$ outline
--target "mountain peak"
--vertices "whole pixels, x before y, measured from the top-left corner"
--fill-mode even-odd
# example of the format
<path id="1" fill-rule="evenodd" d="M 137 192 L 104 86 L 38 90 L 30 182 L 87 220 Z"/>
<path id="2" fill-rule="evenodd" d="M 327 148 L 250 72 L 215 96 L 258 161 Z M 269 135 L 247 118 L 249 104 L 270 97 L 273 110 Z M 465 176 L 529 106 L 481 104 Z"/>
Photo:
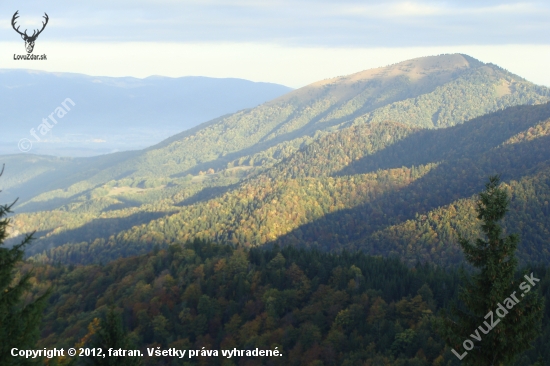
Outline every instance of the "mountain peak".
<path id="1" fill-rule="evenodd" d="M 333 100 L 345 100 L 350 98 L 359 91 L 368 86 L 372 87 L 376 84 L 375 89 L 381 90 L 398 82 L 416 83 L 419 90 L 429 91 L 434 85 L 441 85 L 456 77 L 457 72 L 483 67 L 484 63 L 472 57 L 461 54 L 444 54 L 440 55 L 415 58 L 390 65 L 366 70 L 349 75 L 322 80 L 311 84 L 287 94 L 271 102 L 297 101 L 299 103 L 307 102 L 320 97 L 330 89 Z"/>
<path id="2" fill-rule="evenodd" d="M 408 60 L 386 66 L 362 71 L 346 76 L 325 80 L 314 84 L 325 84 L 337 81 L 343 81 L 348 83 L 362 81 L 375 78 L 382 79 L 392 79 L 401 76 L 405 76 L 412 80 L 419 80 L 430 74 L 449 73 L 464 69 L 480 67 L 485 64 L 469 56 L 461 54 L 442 54 L 444 55 L 420 57 Z"/>

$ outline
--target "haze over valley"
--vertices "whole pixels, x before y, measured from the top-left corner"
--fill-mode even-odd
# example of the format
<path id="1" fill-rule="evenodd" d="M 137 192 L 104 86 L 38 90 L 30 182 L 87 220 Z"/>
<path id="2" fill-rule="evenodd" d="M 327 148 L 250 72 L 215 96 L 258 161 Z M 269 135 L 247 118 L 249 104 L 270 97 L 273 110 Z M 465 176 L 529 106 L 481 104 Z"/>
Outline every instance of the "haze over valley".
<path id="1" fill-rule="evenodd" d="M 0 100 L 0 127 L 4 132 L 0 137 L 0 154 L 17 154 L 23 151 L 17 146 L 21 139 L 28 138 L 32 143 L 30 153 L 65 157 L 92 156 L 113 152 L 142 149 L 159 142 L 172 135 L 219 116 L 254 107 L 293 90 L 278 84 L 255 82 L 240 79 L 197 77 L 174 78 L 153 76 L 141 79 L 130 77 L 105 77 L 66 73 L 53 73 L 28 70 L 12 70 L 2 69 L 0 73 L 0 88 L 3 96 Z M 49 117 L 67 98 L 74 102 L 75 106 L 59 119 L 54 112 L 52 121 Z M 45 135 L 40 134 L 39 126 L 45 118 L 50 127 Z M 39 140 L 29 132 L 35 130 Z"/>

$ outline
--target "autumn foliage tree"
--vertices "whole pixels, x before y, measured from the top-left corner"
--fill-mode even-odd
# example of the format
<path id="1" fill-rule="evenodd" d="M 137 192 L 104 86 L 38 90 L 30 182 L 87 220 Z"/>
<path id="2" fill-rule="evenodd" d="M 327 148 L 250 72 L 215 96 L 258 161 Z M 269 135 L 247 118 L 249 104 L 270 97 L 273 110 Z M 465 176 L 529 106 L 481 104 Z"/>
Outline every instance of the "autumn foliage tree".
<path id="1" fill-rule="evenodd" d="M 90 355 L 87 359 L 87 364 L 99 366 L 138 366 L 142 364 L 140 359 L 136 357 L 126 356 L 121 355 L 111 356 L 108 354 L 109 350 L 130 350 L 134 349 L 130 342 L 124 329 L 121 316 L 111 307 L 101 322 L 99 328 L 92 337 L 90 346 L 97 350 L 102 349 L 102 354 Z"/>

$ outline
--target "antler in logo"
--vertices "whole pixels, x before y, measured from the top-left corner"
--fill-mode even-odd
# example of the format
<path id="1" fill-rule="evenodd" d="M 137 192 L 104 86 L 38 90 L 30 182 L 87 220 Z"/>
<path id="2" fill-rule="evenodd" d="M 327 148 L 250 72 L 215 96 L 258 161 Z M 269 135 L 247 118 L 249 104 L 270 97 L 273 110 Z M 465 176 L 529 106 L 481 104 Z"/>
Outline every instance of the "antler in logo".
<path id="1" fill-rule="evenodd" d="M 42 22 L 43 26 L 41 30 L 35 30 L 31 36 L 27 35 L 27 29 L 23 33 L 19 31 L 19 25 L 16 29 L 16 19 L 19 18 L 17 10 L 12 18 L 12 26 L 14 30 L 18 33 L 25 42 L 25 47 L 28 54 L 32 53 L 35 43 L 37 36 L 43 31 L 47 24 L 49 19 L 47 13 L 44 14 L 45 22 Z"/>

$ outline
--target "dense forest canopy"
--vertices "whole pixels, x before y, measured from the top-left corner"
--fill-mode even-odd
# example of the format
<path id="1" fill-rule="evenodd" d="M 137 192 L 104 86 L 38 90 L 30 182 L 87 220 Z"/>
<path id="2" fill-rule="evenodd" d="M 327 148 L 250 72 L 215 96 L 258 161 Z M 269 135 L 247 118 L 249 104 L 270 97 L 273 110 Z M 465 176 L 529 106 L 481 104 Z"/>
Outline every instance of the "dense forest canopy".
<path id="1" fill-rule="evenodd" d="M 371 257 L 357 252 L 326 253 L 313 249 L 297 249 L 292 247 L 264 249 L 260 248 L 246 249 L 242 247 L 196 240 L 183 245 L 175 245 L 140 256 L 117 260 L 105 265 L 68 266 L 33 265 L 37 292 L 52 285 L 55 289 L 43 320 L 42 335 L 38 347 L 73 347 L 84 339 L 90 339 L 89 333 L 95 319 L 103 318 L 113 304 L 120 312 L 130 340 L 144 349 L 148 347 L 187 349 L 279 349 L 284 355 L 278 359 L 241 357 L 230 360 L 210 359 L 209 364 L 260 365 L 308 365 L 316 359 L 326 365 L 354 365 L 361 360 L 368 360 L 366 365 L 458 365 L 456 358 L 437 333 L 433 321 L 435 315 L 455 297 L 460 281 L 459 273 L 421 263 L 409 268 L 396 258 Z M 535 350 L 525 353 L 517 365 L 530 365 L 541 355 L 548 360 L 550 356 L 548 342 L 550 306 L 546 306 L 544 314 L 544 335 L 535 342 Z M 550 271 L 545 267 L 531 268 L 541 280 L 540 290 L 545 297 L 550 292 Z M 180 364 L 176 358 L 144 357 L 145 365 Z M 187 364 L 202 364 L 207 360 L 196 358 Z"/>
<path id="2" fill-rule="evenodd" d="M 512 198 L 510 215 L 506 218 L 505 227 L 521 234 L 523 239 L 518 254 L 523 263 L 548 260 L 549 221 L 550 103 L 541 105 L 513 107 L 452 127 L 440 129 L 421 129 L 394 122 L 373 123 L 353 126 L 325 135 L 269 168 L 254 170 L 245 178 L 212 174 L 200 176 L 210 180 L 209 187 L 201 188 L 191 179 L 187 190 L 166 196 L 153 203 L 124 207 L 128 201 L 113 193 L 124 189 L 113 183 L 95 189 L 96 198 L 64 206 L 58 210 L 19 215 L 14 218 L 15 228 L 22 233 L 36 227 L 41 238 L 29 252 L 39 261 L 82 263 L 105 261 L 149 251 L 154 245 L 168 245 L 196 238 L 237 243 L 247 246 L 270 244 L 311 246 L 329 250 L 346 248 L 381 255 L 395 254 L 414 264 L 416 260 L 450 264 L 460 264 L 461 257 L 457 242 L 458 236 L 475 237 L 480 231 L 473 213 L 474 197 L 485 177 L 500 172 Z M 148 189 L 160 195 L 178 187 Z M 216 182 L 231 182 L 228 187 Z"/>

